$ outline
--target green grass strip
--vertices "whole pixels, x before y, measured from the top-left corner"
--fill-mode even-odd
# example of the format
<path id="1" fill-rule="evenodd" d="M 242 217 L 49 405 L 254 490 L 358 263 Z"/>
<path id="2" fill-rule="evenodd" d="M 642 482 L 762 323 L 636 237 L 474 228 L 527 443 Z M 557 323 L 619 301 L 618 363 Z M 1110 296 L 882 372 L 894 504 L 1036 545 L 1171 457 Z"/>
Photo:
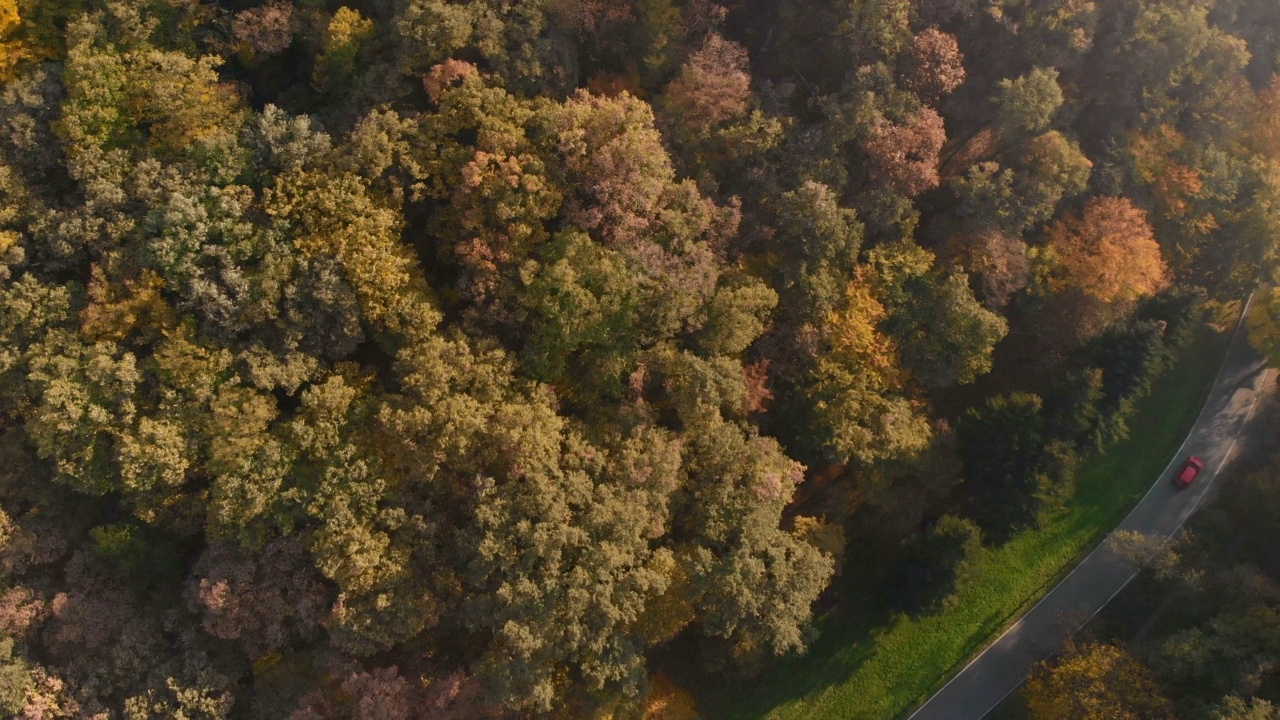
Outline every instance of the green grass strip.
<path id="1" fill-rule="evenodd" d="M 1174 365 L 1155 382 L 1151 393 L 1138 402 L 1129 421 L 1130 437 L 1080 465 L 1076 494 L 1067 511 L 1035 530 L 1022 533 L 1003 546 L 982 551 L 966 581 L 940 612 L 915 619 L 901 614 L 890 617 L 831 620 L 824 625 L 821 636 L 806 656 L 782 663 L 751 684 L 696 688 L 700 709 L 707 718 L 838 718 L 850 720 L 884 720 L 895 717 L 932 694 L 950 675 L 1055 585 L 1074 562 L 1118 523 L 1170 460 L 1193 425 L 1227 350 L 1230 336 L 1205 327 L 1193 337 Z"/>

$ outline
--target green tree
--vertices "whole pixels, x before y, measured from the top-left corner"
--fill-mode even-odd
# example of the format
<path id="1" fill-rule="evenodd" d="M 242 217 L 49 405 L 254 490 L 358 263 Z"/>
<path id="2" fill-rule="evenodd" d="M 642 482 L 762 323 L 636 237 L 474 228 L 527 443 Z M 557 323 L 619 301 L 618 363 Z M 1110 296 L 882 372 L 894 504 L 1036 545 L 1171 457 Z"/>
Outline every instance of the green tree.
<path id="1" fill-rule="evenodd" d="M 596 451 L 567 436 L 562 448 L 555 435 L 556 423 L 549 409 L 528 407 L 506 411 L 486 433 L 492 440 L 518 441 L 523 451 L 511 459 L 521 481 L 484 482 L 477 490 L 475 527 L 461 539 L 468 559 L 466 581 L 473 590 L 464 610 L 470 628 L 494 637 L 483 658 L 484 668 L 516 698 L 527 698 L 533 710 L 548 711 L 565 692 L 566 669 L 595 691 L 618 687 L 633 695 L 643 682 L 643 649 L 627 631 L 639 619 L 647 602 L 667 589 L 661 568 L 669 551 L 650 546 L 665 523 L 667 497 L 681 481 L 678 449 L 661 432 L 632 436 L 619 447 L 617 460 L 589 459 L 579 468 L 556 461 L 561 452 L 592 454 Z M 506 471 L 496 477 L 518 477 Z"/>
<path id="2" fill-rule="evenodd" d="M 1267 357 L 1272 365 L 1280 363 L 1280 288 L 1265 288 L 1257 291 L 1245 320 L 1246 327 L 1250 343 Z"/>
<path id="3" fill-rule="evenodd" d="M 935 274 L 927 275 L 909 285 L 910 298 L 904 307 L 885 322 L 888 332 L 896 338 L 902 350 L 903 363 L 913 380 L 928 388 L 937 388 L 971 382 L 991 369 L 993 348 L 1009 329 L 1004 318 L 981 306 L 973 296 L 967 276 L 957 272 L 946 276 Z"/>
<path id="4" fill-rule="evenodd" d="M 1121 413 L 1132 400 L 1144 394 L 1167 360 L 1169 351 L 1164 338 L 1165 327 L 1158 321 L 1139 321 L 1124 325 L 1113 326 L 1092 341 L 1086 351 L 1093 365 L 1103 372 L 1101 409 L 1105 414 Z"/>
<path id="5" fill-rule="evenodd" d="M 1258 697 L 1250 698 L 1247 702 L 1236 695 L 1224 698 L 1221 704 L 1211 712 L 1213 720 L 1274 720 L 1280 717 L 1280 709 L 1267 700 Z"/>
<path id="6" fill-rule="evenodd" d="M 807 645 L 811 605 L 833 574 L 833 559 L 795 533 L 779 528 L 782 512 L 802 476 L 803 467 L 786 457 L 774 439 L 745 436 L 737 427 L 714 418 L 687 436 L 686 464 L 694 499 L 694 513 L 685 519 L 696 531 L 697 540 L 690 550 L 691 579 L 699 595 L 698 624 L 716 652 L 708 658 L 714 664 L 728 662 L 748 671 L 758 671 L 763 658 L 802 651 Z"/>
<path id="7" fill-rule="evenodd" d="M 1042 400 L 1037 396 L 1025 392 L 990 398 L 981 405 L 970 409 L 957 421 L 956 428 L 964 470 L 965 482 L 978 502 L 978 517 L 986 535 L 995 540 L 1005 539 L 1013 529 L 1036 524 L 1044 498 L 1046 477 L 1041 474 L 1046 448 Z"/>
<path id="8" fill-rule="evenodd" d="M 119 430 L 132 426 L 137 420 L 136 396 L 141 377 L 135 356 L 110 343 L 85 345 L 63 336 L 33 352 L 28 379 L 35 404 L 26 428 L 40 456 L 54 464 L 58 480 L 80 491 L 102 495 L 119 488 L 120 477 L 113 461 Z"/>
<path id="9" fill-rule="evenodd" d="M 758 279 L 745 273 L 729 274 L 722 275 L 716 291 L 703 308 L 704 318 L 694 322 L 699 326 L 697 333 L 696 343 L 703 352 L 711 356 L 739 357 L 763 332 L 767 321 L 778 300 L 778 294 Z"/>
<path id="10" fill-rule="evenodd" d="M 1000 80 L 994 100 L 997 107 L 995 126 L 999 134 L 1009 142 L 1043 132 L 1049 128 L 1064 99 L 1058 80 L 1059 73 L 1055 69 L 1039 67 L 1022 76 Z"/>
<path id="11" fill-rule="evenodd" d="M 918 535 L 909 542 L 902 563 L 902 591 L 908 611 L 917 612 L 927 611 L 950 596 L 965 577 L 966 567 L 981 549 L 982 532 L 972 521 L 951 515 L 945 515 L 923 534 Z"/>
<path id="12" fill-rule="evenodd" d="M 1078 144 L 1057 131 L 1051 131 L 1032 139 L 1022 148 L 1015 166 L 1017 170 L 1014 181 L 1015 191 L 1019 199 L 1017 221 L 1022 228 L 1039 225 L 1053 217 L 1060 203 L 1084 191 L 1088 184 L 1093 164 L 1085 155 Z"/>
<path id="13" fill-rule="evenodd" d="M 1085 449 L 1099 449 L 1115 437 L 1112 423 L 1108 421 L 1101 408 L 1104 394 L 1103 383 L 1103 371 L 1094 366 L 1070 373 L 1055 380 L 1045 398 L 1045 414 L 1050 434 Z"/>
<path id="14" fill-rule="evenodd" d="M 777 253 L 783 258 L 779 264 L 777 286 L 783 291 L 784 311 L 798 316 L 793 322 L 819 323 L 841 303 L 849 278 L 854 275 L 863 238 L 863 227 L 852 209 L 841 207 L 833 189 L 813 181 L 783 194 L 777 200 Z"/>
<path id="15" fill-rule="evenodd" d="M 580 389 L 591 389 L 587 396 L 615 396 L 622 391 L 622 377 L 634 369 L 637 337 L 640 333 L 640 308 L 644 293 L 641 282 L 625 256 L 594 243 L 582 232 L 563 234 L 539 251 L 539 261 L 529 261 L 521 271 L 528 289 L 521 301 L 530 324 L 529 341 L 523 352 L 525 368 L 531 377 L 553 383 L 565 378 L 571 367 L 574 375 L 586 384 Z M 576 389 L 569 387 L 565 390 L 572 395 Z"/>
<path id="16" fill-rule="evenodd" d="M 14 640 L 8 637 L 0 638 L 0 708 L 15 717 L 23 710 L 27 703 L 27 697 L 34 684 L 31 674 L 32 667 L 20 654 L 14 655 Z"/>

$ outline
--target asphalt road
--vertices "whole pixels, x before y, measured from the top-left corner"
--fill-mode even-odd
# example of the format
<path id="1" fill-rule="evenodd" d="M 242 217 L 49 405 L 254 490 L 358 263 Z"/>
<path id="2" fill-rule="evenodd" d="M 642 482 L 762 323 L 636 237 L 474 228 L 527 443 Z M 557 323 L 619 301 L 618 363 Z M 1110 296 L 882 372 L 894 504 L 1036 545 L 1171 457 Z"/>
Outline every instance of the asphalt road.
<path id="1" fill-rule="evenodd" d="M 1101 610 L 1136 574 L 1133 565 L 1122 562 L 1104 542 L 1093 551 L 1055 588 L 930 699 L 909 716 L 909 720 L 980 720 L 1021 684 L 1035 664 L 1062 649 L 1065 640 Z M 1116 529 L 1170 538 L 1192 514 L 1235 449 L 1237 439 L 1253 409 L 1266 376 L 1264 360 L 1250 348 L 1239 328 L 1198 420 L 1174 458 L 1148 492 Z M 1186 491 L 1175 488 L 1171 481 L 1189 455 L 1197 455 L 1206 461 L 1206 468 Z"/>

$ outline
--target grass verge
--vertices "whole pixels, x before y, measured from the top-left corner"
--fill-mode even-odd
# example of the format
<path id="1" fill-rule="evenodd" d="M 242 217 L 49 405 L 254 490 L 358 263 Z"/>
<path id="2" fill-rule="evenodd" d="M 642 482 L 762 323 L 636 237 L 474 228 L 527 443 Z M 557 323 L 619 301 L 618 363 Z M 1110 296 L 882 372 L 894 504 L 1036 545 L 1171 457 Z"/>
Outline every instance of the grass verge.
<path id="1" fill-rule="evenodd" d="M 868 612 L 858 618 L 834 617 L 823 624 L 820 638 L 805 657 L 781 663 L 767 676 L 744 686 L 736 683 L 694 688 L 701 710 L 708 718 L 844 718 L 852 720 L 883 720 L 896 717 L 931 694 L 955 670 L 1053 586 L 1078 557 L 1117 524 L 1169 461 L 1195 420 L 1229 345 L 1230 335 L 1205 327 L 1196 333 L 1175 364 L 1155 382 L 1151 393 L 1138 402 L 1130 422 L 1129 438 L 1081 464 L 1076 494 L 1068 510 L 1038 529 L 1022 533 L 1003 546 L 982 551 L 969 578 L 942 611 L 915 619 L 901 614 L 881 616 Z"/>

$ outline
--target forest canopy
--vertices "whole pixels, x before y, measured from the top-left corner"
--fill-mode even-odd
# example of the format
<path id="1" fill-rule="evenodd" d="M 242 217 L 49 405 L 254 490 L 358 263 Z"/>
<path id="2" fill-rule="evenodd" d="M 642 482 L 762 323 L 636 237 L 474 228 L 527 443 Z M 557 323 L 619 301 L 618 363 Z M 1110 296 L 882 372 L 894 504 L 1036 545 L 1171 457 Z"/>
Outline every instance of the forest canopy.
<path id="1" fill-rule="evenodd" d="M 748 677 L 810 645 L 816 614 L 840 604 L 834 576 L 868 584 L 909 612 L 925 612 L 945 597 L 973 546 L 1003 541 L 1069 500 L 1076 459 L 1125 435 L 1125 417 L 1210 302 L 1236 301 L 1275 272 L 1274 241 L 1280 231 L 1280 11 L 1271 0 L 402 0 L 0 0 L 0 715 L 27 718 L 330 718 L 673 717 L 692 708 L 680 681 L 660 671 L 662 652 L 695 655 L 707 673 Z"/>

